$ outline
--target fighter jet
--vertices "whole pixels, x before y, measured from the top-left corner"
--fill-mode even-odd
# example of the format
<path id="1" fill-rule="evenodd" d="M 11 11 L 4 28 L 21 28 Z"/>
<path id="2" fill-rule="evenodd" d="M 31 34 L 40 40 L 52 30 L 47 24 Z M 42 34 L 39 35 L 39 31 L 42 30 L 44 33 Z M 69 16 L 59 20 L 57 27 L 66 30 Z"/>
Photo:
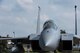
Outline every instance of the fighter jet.
<path id="1" fill-rule="evenodd" d="M 60 46 L 59 44 L 61 39 L 60 30 L 54 22 L 53 20 L 48 20 L 44 23 L 42 32 L 39 34 L 40 33 L 36 34 L 32 34 L 27 37 L 13 38 L 0 38 L 0 40 L 12 40 L 13 43 L 14 41 L 15 46 L 13 47 L 11 52 L 13 53 L 17 50 L 14 49 L 20 50 L 18 51 L 21 51 L 23 47 L 20 45 L 23 43 L 19 43 L 25 40 L 25 43 L 30 44 L 31 44 L 32 50 L 35 51 L 56 51 L 54 50 L 58 49 L 59 45 Z M 38 15 L 38 23 L 36 24 L 40 24 L 39 21 L 40 21 L 40 17 L 39 16 L 41 15 Z M 39 8 L 39 12 L 40 12 L 40 6 Z M 34 35 L 34 36 L 32 39 L 31 37 Z M 37 28 L 39 28 L 39 25 L 37 25 L 38 27 Z M 74 37 L 79 38 L 77 36 Z M 18 53 L 17 51 L 16 53 Z M 40 14 L 41 13 L 39 13 L 39 14 Z M 39 30 L 40 29 L 38 29 L 38 30 Z"/>
<path id="2" fill-rule="evenodd" d="M 44 23 L 42 32 L 40 33 L 40 35 L 38 35 L 37 36 L 35 35 L 35 37 L 33 39 L 30 39 L 30 38 L 32 35 L 30 35 L 28 37 L 23 37 L 23 38 L 21 37 L 21 38 L 0 38 L 0 40 L 12 40 L 14 43 L 16 47 L 15 48 L 17 47 L 18 48 L 22 47 L 20 46 L 20 43 L 18 43 L 18 41 L 20 42 L 19 40 L 23 39 L 24 40 L 24 39 L 27 39 L 27 41 L 31 44 L 33 51 L 37 50 L 37 51 L 42 50 L 42 51 L 54 51 L 59 48 L 58 48 L 60 46 L 59 43 L 60 43 L 61 35 L 60 35 L 60 29 L 58 28 L 57 25 L 53 22 L 53 20 L 49 20 Z M 75 36 L 77 39 L 78 37 Z M 15 42 L 16 40 L 17 42 Z M 12 48 L 13 49 L 14 47 Z M 17 41 L 18 40 L 18 41 Z"/>

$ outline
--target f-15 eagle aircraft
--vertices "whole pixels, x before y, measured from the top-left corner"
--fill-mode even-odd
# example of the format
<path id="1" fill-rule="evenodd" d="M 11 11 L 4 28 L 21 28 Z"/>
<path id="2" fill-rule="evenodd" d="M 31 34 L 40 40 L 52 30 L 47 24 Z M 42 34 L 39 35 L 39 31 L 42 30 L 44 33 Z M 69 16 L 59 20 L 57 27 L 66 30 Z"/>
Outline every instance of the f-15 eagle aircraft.
<path id="1" fill-rule="evenodd" d="M 15 44 L 16 45 L 16 47 L 18 46 L 18 49 L 20 45 L 19 44 L 21 43 L 18 44 L 18 41 L 17 40 L 20 40 L 20 39 L 26 39 L 29 38 L 29 39 L 27 40 L 31 45 L 32 46 L 33 52 L 34 50 L 37 50 L 39 51 L 42 50 L 42 51 L 55 51 L 56 49 L 58 49 L 59 46 L 61 46 L 59 44 L 60 43 L 60 38 L 62 37 L 60 36 L 60 31 L 54 22 L 52 20 L 49 20 L 44 23 L 44 25 L 43 25 L 43 29 L 40 35 L 38 35 L 32 39 L 30 39 L 30 36 L 29 37 L 24 37 L 22 38 L 22 37 L 21 38 L 0 38 L 0 40 L 12 40 Z M 16 40 L 17 42 L 15 43 Z M 14 52 L 13 50 L 12 52 Z M 36 39 L 36 38 L 38 38 Z M 76 36 L 75 36 L 76 37 Z M 19 45 L 19 46 L 18 46 Z M 39 47 L 40 47 L 40 48 Z"/>
<path id="2" fill-rule="evenodd" d="M 49 20 L 44 23 L 42 32 L 40 34 L 35 35 L 35 37 L 31 39 L 31 37 L 32 35 L 29 35 L 28 37 L 20 37 L 20 38 L 0 38 L 0 40 L 12 40 L 12 42 L 14 42 L 16 48 L 15 50 L 12 50 L 12 53 L 16 52 L 16 53 L 20 53 L 20 52 L 17 52 L 18 50 L 21 51 L 21 50 L 18 49 L 22 48 L 22 46 L 21 45 L 22 43 L 18 43 L 21 42 L 22 39 L 23 41 L 26 40 L 25 42 L 27 42 L 27 44 L 31 44 L 32 49 L 34 51 L 37 50 L 38 51 L 42 50 L 42 51 L 54 51 L 59 48 L 60 45 L 59 44 L 60 43 L 61 35 L 60 35 L 60 29 L 56 26 L 56 24 L 53 22 L 53 20 Z M 40 14 L 40 7 L 39 7 L 39 11 L 38 14 Z M 80 37 L 77 36 L 73 36 L 77 38 L 80 38 Z M 39 19 L 38 19 L 39 21 L 38 22 L 40 21 L 40 18 L 39 15 L 38 16 Z M 40 26 L 38 25 L 38 26 Z M 17 51 L 16 50 L 17 50 Z"/>

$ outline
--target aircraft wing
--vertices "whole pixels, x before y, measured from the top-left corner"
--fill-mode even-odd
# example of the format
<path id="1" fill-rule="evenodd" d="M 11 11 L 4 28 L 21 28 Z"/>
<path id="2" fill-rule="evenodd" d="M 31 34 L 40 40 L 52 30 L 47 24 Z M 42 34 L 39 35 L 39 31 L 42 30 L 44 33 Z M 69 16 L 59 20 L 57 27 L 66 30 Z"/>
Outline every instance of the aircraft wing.
<path id="1" fill-rule="evenodd" d="M 34 35 L 26 37 L 21 37 L 9 38 L 11 37 L 5 38 L 0 38 L 0 40 L 17 40 L 22 39 L 33 40 L 39 40 L 40 35 L 36 36 L 32 36 Z"/>
<path id="2" fill-rule="evenodd" d="M 0 40 L 11 40 L 22 39 L 28 39 L 28 37 L 17 37 L 15 38 L 0 38 Z"/>

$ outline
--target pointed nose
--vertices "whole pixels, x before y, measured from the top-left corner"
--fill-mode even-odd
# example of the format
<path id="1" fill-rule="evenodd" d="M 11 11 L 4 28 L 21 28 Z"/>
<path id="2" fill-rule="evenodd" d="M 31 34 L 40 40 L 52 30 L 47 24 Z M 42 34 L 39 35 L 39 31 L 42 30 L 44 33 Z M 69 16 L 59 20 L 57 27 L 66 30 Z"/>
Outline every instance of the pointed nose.
<path id="1" fill-rule="evenodd" d="M 43 31 L 40 37 L 39 42 L 41 48 L 46 51 L 53 51 L 57 48 L 59 41 L 57 41 L 61 38 L 60 37 L 57 31 L 52 29 L 52 28 L 48 29 L 45 29 L 47 30 Z"/>
<path id="2" fill-rule="evenodd" d="M 44 42 L 45 45 L 44 46 L 45 50 L 50 50 L 48 51 L 52 50 L 52 51 L 56 49 L 58 45 L 58 41 L 51 39 L 47 40 L 49 41 Z"/>
<path id="3" fill-rule="evenodd" d="M 46 41 L 48 42 L 44 42 L 44 48 L 42 48 L 46 51 L 54 50 L 55 49 L 54 45 L 52 41 Z"/>
<path id="4" fill-rule="evenodd" d="M 50 47 L 52 43 L 51 41 L 53 40 L 49 40 L 45 42 L 45 47 Z"/>

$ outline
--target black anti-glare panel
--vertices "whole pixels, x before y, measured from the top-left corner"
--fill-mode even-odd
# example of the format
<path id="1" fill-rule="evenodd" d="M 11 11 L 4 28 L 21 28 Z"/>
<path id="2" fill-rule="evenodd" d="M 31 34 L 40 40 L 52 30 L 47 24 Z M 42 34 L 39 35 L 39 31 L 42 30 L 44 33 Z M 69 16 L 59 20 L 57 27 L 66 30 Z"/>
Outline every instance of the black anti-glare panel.
<path id="1" fill-rule="evenodd" d="M 70 40 L 66 40 L 68 41 L 62 41 L 63 46 L 63 50 L 72 50 L 72 41 Z"/>

